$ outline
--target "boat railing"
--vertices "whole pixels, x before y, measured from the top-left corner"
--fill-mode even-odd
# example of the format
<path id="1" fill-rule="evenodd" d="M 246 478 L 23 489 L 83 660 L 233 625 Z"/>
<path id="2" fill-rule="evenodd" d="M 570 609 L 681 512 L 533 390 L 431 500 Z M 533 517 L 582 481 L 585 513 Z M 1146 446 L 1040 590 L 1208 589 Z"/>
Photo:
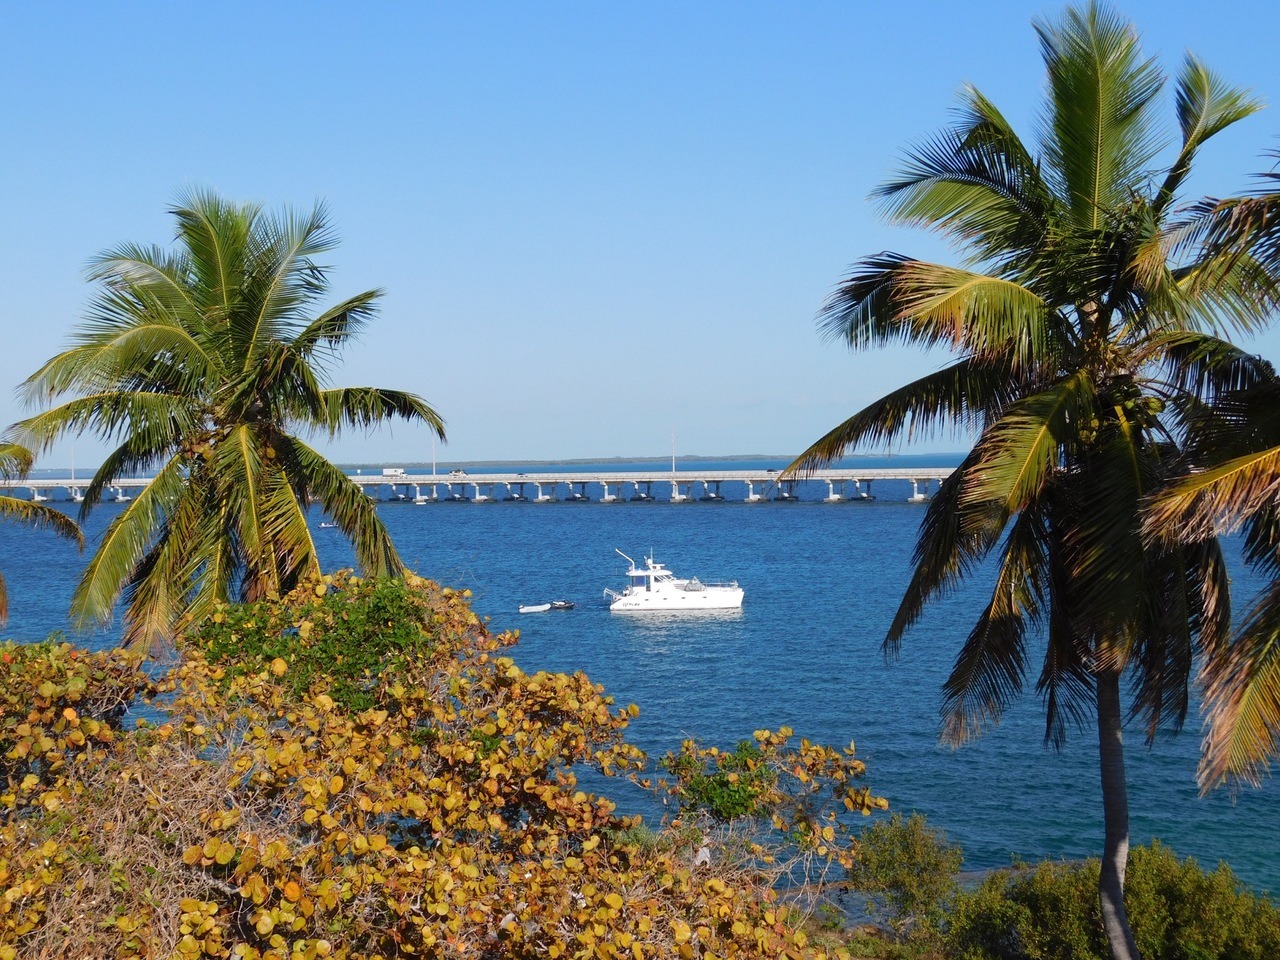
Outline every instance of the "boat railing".
<path id="1" fill-rule="evenodd" d="M 604 588 L 603 593 L 606 598 L 614 600 L 621 599 L 622 595 L 608 588 Z"/>

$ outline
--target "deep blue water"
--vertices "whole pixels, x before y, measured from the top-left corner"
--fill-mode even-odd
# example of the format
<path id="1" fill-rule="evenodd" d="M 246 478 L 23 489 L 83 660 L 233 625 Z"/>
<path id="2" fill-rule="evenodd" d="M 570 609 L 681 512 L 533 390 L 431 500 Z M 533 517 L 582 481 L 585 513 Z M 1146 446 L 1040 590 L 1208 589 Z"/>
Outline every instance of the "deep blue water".
<path id="1" fill-rule="evenodd" d="M 877 481 L 876 502 L 820 504 L 825 484 L 807 490 L 815 502 L 744 504 L 728 483 L 725 503 L 385 504 L 380 510 L 406 561 L 421 574 L 474 592 L 474 605 L 495 630 L 518 629 L 522 638 L 513 655 L 526 670 L 584 671 L 619 701 L 640 706 L 631 739 L 657 757 L 690 736 L 728 746 L 761 727 L 793 726 L 798 735 L 841 746 L 855 741 L 873 791 L 890 799 L 892 811 L 919 811 L 964 847 L 968 869 L 1004 866 L 1011 856 L 1069 858 L 1095 855 L 1103 845 L 1094 731 L 1076 734 L 1062 754 L 1043 749 L 1041 707 L 1032 692 L 984 739 L 955 751 L 937 745 L 939 688 L 981 602 L 980 584 L 938 602 L 907 638 L 899 661 L 887 665 L 879 646 L 905 583 L 922 507 L 904 502 L 910 485 Z M 1156 838 L 1207 866 L 1223 859 L 1254 888 L 1280 892 L 1280 790 L 1272 780 L 1260 789 L 1198 798 L 1194 778 L 1200 722 L 1193 715 L 1181 737 L 1161 739 L 1149 750 L 1135 730 L 1126 741 L 1134 842 Z M 9 524 L 0 526 L 0 565 L 9 585 L 11 612 L 7 635 L 27 641 L 64 628 L 68 599 L 86 558 L 62 541 Z M 747 594 L 741 613 L 703 618 L 613 615 L 604 607 L 602 588 L 622 586 L 624 565 L 615 547 L 638 559 L 650 551 L 682 576 L 739 580 Z M 316 529 L 328 567 L 342 566 L 351 556 L 337 530 Z M 578 603 L 574 611 L 519 616 L 517 605 L 564 597 Z M 645 798 L 611 783 L 622 809 L 644 810 Z M 90 520 L 90 538 L 100 533 L 119 506 L 107 503 Z M 1244 571 L 1236 571 L 1239 608 L 1253 587 Z M 109 630 L 81 639 L 92 646 L 113 641 Z"/>

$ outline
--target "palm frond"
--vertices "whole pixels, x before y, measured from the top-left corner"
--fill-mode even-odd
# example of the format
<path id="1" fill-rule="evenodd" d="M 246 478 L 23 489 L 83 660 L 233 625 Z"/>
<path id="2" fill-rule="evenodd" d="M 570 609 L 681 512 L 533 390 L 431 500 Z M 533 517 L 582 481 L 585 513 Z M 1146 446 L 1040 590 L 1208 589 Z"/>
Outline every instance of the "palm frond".
<path id="1" fill-rule="evenodd" d="M 418 396 L 405 392 L 372 387 L 347 387 L 325 390 L 319 395 L 324 419 L 320 422 L 329 430 L 331 436 L 337 436 L 344 426 L 362 429 L 368 429 L 394 417 L 425 423 L 441 440 L 445 439 L 444 422 L 434 409 Z"/>
<path id="2" fill-rule="evenodd" d="M 996 354 L 1009 359 L 1016 368 L 1028 369 L 1038 364 L 1053 365 L 1053 357 L 1062 348 L 1053 342 L 1054 325 L 1049 322 L 1052 313 L 1048 305 L 1034 292 L 1015 282 L 949 267 L 910 260 L 899 270 L 897 308 L 904 319 L 949 332 L 953 348 L 977 355 Z"/>
<path id="3" fill-rule="evenodd" d="M 88 433 L 108 440 L 126 430 L 131 432 L 129 448 L 141 461 L 150 456 L 161 456 L 204 427 L 201 410 L 194 408 L 186 397 L 162 394 L 111 391 L 104 393 L 96 393 L 77 398 L 17 423 L 10 430 L 35 450 L 47 450 L 61 437 Z"/>
<path id="4" fill-rule="evenodd" d="M 165 515 L 149 550 L 144 554 L 121 589 L 120 598 L 124 607 L 121 645 L 153 655 L 174 648 L 179 623 L 196 590 L 196 574 L 206 558 L 197 546 L 201 538 L 201 516 L 197 505 L 202 499 L 189 490 L 187 496 L 182 497 L 175 512 Z"/>
<path id="5" fill-rule="evenodd" d="M 1149 337 L 1141 355 L 1147 362 L 1164 367 L 1169 390 L 1174 395 L 1191 395 L 1202 401 L 1212 402 L 1225 395 L 1251 389 L 1275 380 L 1275 370 L 1271 363 L 1223 339 L 1196 331 L 1155 332 Z"/>
<path id="6" fill-rule="evenodd" d="M 1154 495 L 1145 517 L 1145 528 L 1151 536 L 1202 539 L 1221 533 L 1230 533 L 1238 529 L 1247 516 L 1274 502 L 1280 493 L 1280 445 L 1234 458 L 1218 466 L 1198 472 L 1177 481 L 1166 490 Z"/>
<path id="7" fill-rule="evenodd" d="M 1073 597 L 1073 585 L 1060 545 L 1055 542 L 1060 534 L 1052 517 L 1049 521 L 1051 547 L 1048 553 L 1048 628 L 1045 654 L 1035 690 L 1042 700 L 1045 716 L 1044 743 L 1059 751 L 1064 746 L 1070 729 L 1082 729 L 1096 703 L 1096 689 L 1092 670 L 1094 653 L 1088 634 L 1082 631 L 1072 615 L 1077 606 Z"/>
<path id="8" fill-rule="evenodd" d="M 1047 175 L 1052 175 L 1077 229 L 1096 232 L 1102 230 L 1107 210 L 1122 207 L 1134 192 L 1139 192 L 1159 145 L 1154 136 L 1150 110 L 1163 82 L 1154 60 L 1142 58 L 1138 36 L 1130 24 L 1106 8 L 1093 4 L 1083 10 L 1069 8 L 1057 25 L 1040 19 L 1035 24 L 1048 74 L 1049 106 L 1043 148 Z"/>
<path id="9" fill-rule="evenodd" d="M 1204 792 L 1232 779 L 1256 786 L 1280 749 L 1280 581 L 1273 581 L 1255 602 L 1239 628 L 1237 638 L 1228 654 L 1206 660 L 1202 678 L 1205 690 L 1204 698 L 1208 727 L 1197 777 Z"/>
<path id="10" fill-rule="evenodd" d="M 978 454 L 972 450 L 961 465 L 942 481 L 937 492 L 927 505 L 913 557 L 913 571 L 883 644 L 886 657 L 896 656 L 906 630 L 917 621 L 930 600 L 951 590 L 975 569 L 997 543 L 1009 517 L 997 505 L 989 503 L 961 506 L 965 491 L 977 468 Z"/>
<path id="11" fill-rule="evenodd" d="M 992 502 L 1000 504 L 1007 516 L 1021 511 L 1042 491 L 1061 461 L 1064 447 L 1074 443 L 1082 430 L 1096 418 L 1096 397 L 1087 373 L 1080 372 L 1019 400 L 1004 410 L 996 421 L 989 425 L 974 448 L 979 457 L 972 481 L 968 483 L 961 499 L 962 505 Z"/>
<path id="12" fill-rule="evenodd" d="M 1172 202 L 1191 169 L 1192 162 L 1199 147 L 1222 130 L 1262 109 L 1262 102 L 1252 97 L 1243 89 L 1230 86 L 1195 56 L 1188 54 L 1178 79 L 1176 95 L 1176 109 L 1182 136 L 1182 147 L 1157 195 L 1156 208 L 1160 213 Z"/>
<path id="13" fill-rule="evenodd" d="M 1140 508 L 1145 494 L 1155 488 L 1162 476 L 1159 449 L 1121 406 L 1111 411 L 1079 470 L 1061 485 L 1069 489 L 1070 511 L 1060 519 L 1063 564 L 1072 581 L 1072 625 L 1081 634 L 1099 639 L 1095 654 L 1107 669 L 1123 669 L 1133 658 L 1132 644 L 1140 640 L 1141 606 L 1148 596 L 1167 598 L 1168 590 L 1147 579 L 1149 555 L 1140 527 Z"/>
<path id="14" fill-rule="evenodd" d="M 378 516 L 376 506 L 358 485 L 313 449 L 296 438 L 288 438 L 291 459 L 298 464 L 304 475 L 309 492 L 351 542 L 357 561 L 367 576 L 400 576 L 404 568 L 388 532 Z"/>
<path id="15" fill-rule="evenodd" d="M 30 470 L 34 462 L 34 457 L 28 446 L 16 442 L 0 440 L 0 478 L 8 480 L 24 478 Z"/>
<path id="16" fill-rule="evenodd" d="M 56 535 L 75 542 L 81 550 L 85 544 L 82 530 L 74 520 L 56 508 L 39 503 L 7 495 L 0 495 L 0 519 L 12 520 L 36 530 L 48 530 Z"/>
<path id="17" fill-rule="evenodd" d="M 876 189 L 891 219 L 949 232 L 976 245 L 976 259 L 990 258 L 1000 263 L 1021 252 L 1033 251 L 1041 245 L 1051 230 L 1053 198 L 1040 177 L 1038 165 L 1001 113 L 979 92 L 970 86 L 963 94 L 960 126 L 943 132 L 908 154 L 908 165 L 902 175 Z"/>
<path id="18" fill-rule="evenodd" d="M 1024 512 L 1015 520 L 1006 539 L 990 600 L 960 651 L 943 689 L 943 741 L 954 747 L 982 735 L 987 724 L 999 721 L 1006 707 L 1022 693 L 1026 667 L 1026 627 L 1039 623 L 1048 585 L 1044 581 L 1047 561 L 1043 519 L 1035 510 Z"/>
<path id="19" fill-rule="evenodd" d="M 912 382 L 868 405 L 815 442 L 784 470 L 783 476 L 802 474 L 830 463 L 860 445 L 884 446 L 904 435 L 909 439 L 925 435 L 949 425 L 960 431 L 979 429 L 988 418 L 1014 400 L 1021 386 L 1010 365 L 998 361 L 967 357 L 948 367 Z"/>
<path id="20" fill-rule="evenodd" d="M 358 294 L 343 301 L 324 311 L 299 333 L 293 342 L 296 350 L 304 356 L 310 356 L 319 344 L 324 343 L 335 348 L 358 334 L 377 311 L 377 303 L 384 291 L 376 289 Z"/>
<path id="21" fill-rule="evenodd" d="M 165 466 L 112 521 L 103 535 L 73 594 L 71 611 L 75 621 L 81 627 L 109 621 L 115 602 L 164 531 L 165 518 L 174 514 L 188 489 L 182 464 L 176 459 Z"/>

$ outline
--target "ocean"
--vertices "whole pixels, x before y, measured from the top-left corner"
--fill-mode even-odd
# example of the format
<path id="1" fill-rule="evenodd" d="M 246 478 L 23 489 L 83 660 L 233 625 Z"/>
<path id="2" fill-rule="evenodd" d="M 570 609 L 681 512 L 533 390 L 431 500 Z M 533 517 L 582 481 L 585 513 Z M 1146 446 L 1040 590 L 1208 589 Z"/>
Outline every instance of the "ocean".
<path id="1" fill-rule="evenodd" d="M 473 606 L 495 631 L 518 630 L 521 638 L 511 654 L 525 670 L 583 671 L 622 704 L 636 703 L 642 712 L 630 727 L 631 740 L 657 758 L 689 736 L 728 747 L 760 728 L 793 727 L 797 735 L 839 746 L 855 743 L 873 793 L 889 798 L 891 811 L 920 812 L 964 849 L 966 870 L 1007 866 L 1012 859 L 1073 859 L 1096 855 L 1103 845 L 1095 731 L 1086 726 L 1059 753 L 1042 746 L 1043 716 L 1029 676 L 1025 696 L 985 738 L 955 750 L 938 745 L 940 686 L 983 601 L 983 583 L 975 582 L 934 604 L 904 642 L 900 659 L 887 663 L 880 645 L 906 582 L 922 506 L 908 502 L 910 484 L 877 480 L 875 501 L 824 503 L 826 484 L 803 485 L 800 502 L 743 503 L 743 491 L 726 482 L 722 503 L 383 503 L 379 509 L 405 561 L 418 572 L 448 585 L 473 590 Z M 1271 780 L 1259 788 L 1199 797 L 1194 778 L 1202 721 L 1194 713 L 1181 736 L 1163 736 L 1149 748 L 1136 728 L 1126 738 L 1133 841 L 1157 839 L 1209 868 L 1224 860 L 1255 890 L 1280 892 L 1280 788 Z M 64 629 L 70 594 L 88 556 L 49 535 L 4 523 L 0 566 L 11 594 L 7 637 L 30 641 Z M 712 581 L 735 579 L 745 588 L 745 605 L 736 615 L 611 615 L 602 596 L 604 587 L 622 588 L 626 563 L 615 549 L 638 559 L 650 553 L 678 574 Z M 326 569 L 350 563 L 350 550 L 337 530 L 322 527 L 318 511 L 312 517 Z M 652 800 L 627 783 L 606 782 L 622 812 L 653 813 Z M 518 605 L 564 598 L 576 602 L 573 610 L 520 615 Z M 1259 584 L 1237 563 L 1233 572 L 1238 611 Z M 95 511 L 87 530 L 91 543 L 121 507 L 109 502 Z M 110 629 L 71 639 L 94 647 L 114 642 L 117 633 Z M 733 462 L 726 469 L 755 469 L 760 463 Z"/>

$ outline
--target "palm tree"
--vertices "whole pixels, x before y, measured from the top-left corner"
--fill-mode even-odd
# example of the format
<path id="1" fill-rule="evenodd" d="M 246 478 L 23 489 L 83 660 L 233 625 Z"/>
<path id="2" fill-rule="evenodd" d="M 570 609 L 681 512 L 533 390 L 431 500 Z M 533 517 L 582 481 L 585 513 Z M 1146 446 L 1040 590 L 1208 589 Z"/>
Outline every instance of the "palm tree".
<path id="1" fill-rule="evenodd" d="M 380 291 L 371 290 L 320 309 L 329 286 L 328 269 L 315 260 L 337 244 L 322 204 L 305 214 L 268 215 L 257 205 L 237 205 L 205 191 L 178 200 L 176 251 L 127 244 L 98 256 L 89 273 L 101 288 L 69 348 L 48 361 L 24 383 L 29 400 L 63 403 L 15 425 L 19 435 L 41 449 L 65 434 L 93 433 L 115 445 L 86 489 L 81 515 L 87 517 L 107 487 L 120 478 L 154 470 L 154 479 L 109 525 L 73 596 L 73 614 L 81 623 L 109 618 L 117 600 L 124 599 L 124 643 L 150 649 L 173 640 L 181 623 L 204 616 L 218 600 L 253 600 L 288 591 L 304 576 L 319 572 L 319 557 L 306 522 L 307 505 L 317 502 L 352 542 L 358 563 L 371 575 L 398 575 L 403 566 L 373 504 L 355 483 L 293 431 L 338 435 L 345 428 L 371 428 L 393 417 L 424 422 L 443 439 L 443 422 L 430 406 L 413 394 L 376 387 L 330 387 L 325 368 L 373 316 Z"/>
<path id="2" fill-rule="evenodd" d="M 894 221 L 936 229 L 968 252 L 965 264 L 953 268 L 886 252 L 859 261 L 822 309 L 820 327 L 856 350 L 897 342 L 952 348 L 956 361 L 873 402 L 815 442 L 787 470 L 794 475 L 825 465 L 859 444 L 877 445 L 948 425 L 978 437 L 970 453 L 941 487 L 926 511 L 914 556 L 915 570 L 884 643 L 890 655 L 931 599 L 950 590 L 994 555 L 994 586 L 943 687 L 943 738 L 956 745 L 982 733 L 1024 689 L 1034 641 L 1044 647 L 1036 688 L 1045 705 L 1045 743 L 1056 746 L 1092 719 L 1098 734 L 1105 834 L 1099 901 L 1112 953 L 1118 960 L 1137 957 L 1122 898 L 1129 840 L 1121 680 L 1128 680 L 1130 716 L 1141 722 L 1149 742 L 1160 728 L 1179 730 L 1187 715 L 1191 662 L 1222 650 L 1229 632 L 1228 581 L 1216 539 L 1150 544 L 1141 537 L 1142 499 L 1172 475 L 1187 470 L 1177 442 L 1186 419 L 1221 392 L 1258 377 L 1258 362 L 1220 338 L 1223 330 L 1249 330 L 1277 292 L 1274 275 L 1244 251 L 1221 256 L 1198 241 L 1196 226 L 1177 214 L 1179 196 L 1199 148 L 1218 132 L 1255 111 L 1258 104 L 1189 56 L 1176 82 L 1176 112 L 1181 134 L 1169 168 L 1152 173 L 1162 144 L 1156 111 L 1164 76 L 1142 53 L 1132 26 L 1095 3 L 1035 24 L 1049 78 L 1038 141 L 1028 146 L 990 101 L 972 87 L 963 92 L 959 122 L 911 152 L 904 173 L 877 191 Z"/>
<path id="3" fill-rule="evenodd" d="M 84 541 L 83 534 L 77 524 L 59 510 L 40 503 L 20 499 L 5 493 L 0 493 L 0 518 L 15 520 L 37 529 L 48 528 L 58 535 L 74 541 L 83 550 Z M 0 478 L 8 480 L 21 479 L 30 470 L 33 460 L 29 450 L 15 443 L 0 443 Z M 8 595 L 4 578 L 0 575 L 0 627 L 7 623 L 8 613 Z"/>

